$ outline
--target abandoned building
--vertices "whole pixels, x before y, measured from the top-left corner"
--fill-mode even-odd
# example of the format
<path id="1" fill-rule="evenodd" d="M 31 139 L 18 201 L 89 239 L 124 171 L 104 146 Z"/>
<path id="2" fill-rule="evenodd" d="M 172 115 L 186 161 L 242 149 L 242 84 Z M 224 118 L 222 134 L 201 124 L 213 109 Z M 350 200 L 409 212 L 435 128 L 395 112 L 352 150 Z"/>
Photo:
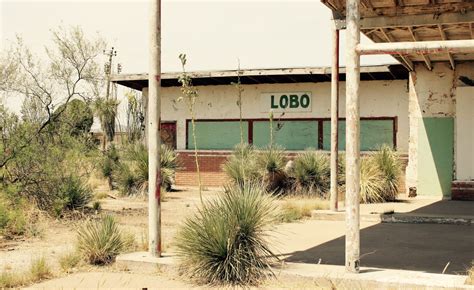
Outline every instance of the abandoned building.
<path id="1" fill-rule="evenodd" d="M 369 66 L 361 67 L 361 95 L 360 99 L 361 119 L 361 151 L 377 150 L 384 143 L 397 149 L 406 166 L 405 190 L 416 189 L 418 195 L 443 196 L 447 198 L 472 198 L 469 189 L 460 190 L 456 189 L 456 180 L 468 181 L 474 179 L 473 130 L 474 87 L 470 87 L 474 74 L 471 62 L 458 63 L 455 70 L 447 63 L 433 63 L 429 70 L 424 63 L 416 63 L 416 73 L 410 72 L 401 65 Z M 269 113 L 273 111 L 275 143 L 285 148 L 290 156 L 293 152 L 312 148 L 330 152 L 331 82 L 331 67 L 321 68 L 253 69 L 241 71 L 242 95 L 242 116 L 246 142 L 258 147 L 265 147 L 269 142 Z M 237 71 L 190 72 L 190 74 L 199 93 L 195 107 L 197 140 L 201 165 L 202 180 L 205 186 L 218 186 L 225 183 L 226 177 L 222 170 L 222 164 L 240 139 L 238 92 L 233 82 L 237 81 Z M 161 117 L 162 141 L 177 149 L 183 166 L 176 175 L 177 185 L 196 185 L 197 181 L 192 150 L 194 146 L 191 136 L 191 118 L 186 103 L 177 101 L 181 94 L 180 85 L 178 81 L 179 73 L 163 73 L 162 78 Z M 148 75 L 144 74 L 114 75 L 113 82 L 143 92 L 143 97 L 147 97 Z M 344 106 L 340 106 L 339 133 L 339 149 L 343 151 L 345 146 L 345 117 Z M 345 69 L 340 70 L 341 103 L 344 104 L 345 86 Z"/>

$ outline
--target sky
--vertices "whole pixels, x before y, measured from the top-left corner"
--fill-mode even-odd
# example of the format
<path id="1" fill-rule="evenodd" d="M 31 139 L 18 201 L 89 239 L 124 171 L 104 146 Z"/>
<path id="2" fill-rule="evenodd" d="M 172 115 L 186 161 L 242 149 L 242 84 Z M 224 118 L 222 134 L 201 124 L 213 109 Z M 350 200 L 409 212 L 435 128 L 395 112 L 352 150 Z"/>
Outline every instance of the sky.
<path id="1" fill-rule="evenodd" d="M 162 0 L 162 71 L 167 72 L 180 70 L 179 53 L 186 53 L 188 57 L 188 70 L 204 70 L 235 69 L 239 58 L 242 68 L 267 68 L 321 66 L 329 66 L 331 62 L 331 14 L 329 9 L 318 0 L 271 1 L 267 0 L 219 0 L 215 1 L 181 0 Z M 22 36 L 25 42 L 39 54 L 43 53 L 44 47 L 50 40 L 50 29 L 63 25 L 79 25 L 88 36 L 99 32 L 107 41 L 109 47 L 114 46 L 118 52 L 116 60 L 121 63 L 124 73 L 146 73 L 148 65 L 148 0 L 118 1 L 102 0 L 98 1 L 82 0 L 43 1 L 39 0 L 0 0 L 0 24 L 1 42 L 3 49 L 17 34 Z M 363 57 L 362 64 L 382 64 L 395 62 L 391 57 Z M 341 44 L 341 63 L 344 64 L 344 33 L 342 33 Z"/>
<path id="2" fill-rule="evenodd" d="M 187 70 L 192 71 L 236 69 L 239 59 L 242 68 L 278 68 L 331 66 L 331 11 L 318 0 L 162 0 L 162 72 L 172 72 L 181 70 L 178 54 L 183 53 L 187 54 Z M 30 49 L 41 58 L 45 55 L 44 47 L 51 43 L 51 30 L 63 26 L 80 26 L 86 35 L 93 37 L 98 33 L 106 39 L 109 48 L 113 46 L 119 53 L 114 59 L 114 64 L 121 63 L 123 73 L 147 73 L 148 63 L 148 38 L 149 0 L 114 1 L 110 0 L 61 0 L 53 1 L 31 0 L 0 0 L 0 46 L 3 50 L 19 35 Z M 364 56 L 361 60 L 362 65 L 395 63 L 394 59 L 387 56 Z M 20 113 L 22 98 L 10 96 L 1 100 L 10 110 Z M 341 65 L 344 65 L 345 36 L 341 31 Z M 118 87 L 119 99 L 126 89 Z M 370 41 L 362 35 L 362 43 Z M 125 110 L 125 104 L 121 104 L 119 111 Z"/>

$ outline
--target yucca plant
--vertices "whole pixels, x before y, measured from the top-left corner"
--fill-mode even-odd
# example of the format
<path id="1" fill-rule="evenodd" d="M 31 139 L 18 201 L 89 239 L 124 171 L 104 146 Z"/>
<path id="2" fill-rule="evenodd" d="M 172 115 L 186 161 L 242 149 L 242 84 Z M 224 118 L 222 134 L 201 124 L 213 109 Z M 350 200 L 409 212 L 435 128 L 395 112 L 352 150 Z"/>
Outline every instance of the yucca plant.
<path id="1" fill-rule="evenodd" d="M 91 188 L 80 178 L 76 176 L 70 175 L 72 176 L 67 176 L 59 186 L 61 191 L 61 200 L 65 208 L 71 210 L 83 208 L 92 200 L 93 193 Z"/>
<path id="2" fill-rule="evenodd" d="M 305 152 L 297 156 L 294 161 L 293 175 L 295 180 L 297 191 L 312 194 L 316 194 L 324 197 L 329 190 L 330 184 L 330 167 L 329 156 L 314 150 L 310 149 Z"/>
<path id="3" fill-rule="evenodd" d="M 383 176 L 384 186 L 382 194 L 384 201 L 395 201 L 399 191 L 399 182 L 402 171 L 401 163 L 397 153 L 392 148 L 387 145 L 383 145 L 380 150 L 374 153 L 373 157 L 376 164 L 380 170 Z"/>
<path id="4" fill-rule="evenodd" d="M 122 234 L 113 217 L 109 215 L 103 217 L 98 221 L 88 221 L 81 227 L 79 229 L 77 233 L 78 245 L 77 243 L 78 249 L 81 254 L 90 264 L 99 265 L 107 264 L 113 261 L 118 254 L 124 249 L 126 245 Z"/>
<path id="5" fill-rule="evenodd" d="M 256 154 L 252 146 L 248 144 L 240 144 L 236 145 L 232 154 L 226 161 L 223 166 L 223 168 L 228 177 L 236 184 L 240 186 L 247 182 L 251 182 L 256 180 L 258 175 L 256 164 Z"/>
<path id="6" fill-rule="evenodd" d="M 277 218 L 277 209 L 275 201 L 271 195 L 267 194 L 263 186 L 250 183 L 246 183 L 241 186 L 235 185 L 228 187 L 214 200 L 206 202 L 199 208 L 196 214 L 186 219 L 178 233 L 176 243 L 184 274 L 188 275 L 198 283 L 244 285 L 256 283 L 265 277 L 272 275 L 270 264 L 277 258 L 269 248 L 267 236 Z"/>
<path id="7" fill-rule="evenodd" d="M 268 191 L 275 192 L 283 190 L 287 187 L 288 183 L 288 177 L 284 169 L 286 160 L 285 161 L 284 150 L 280 147 L 275 146 L 271 146 L 257 153 L 256 163 L 258 171 L 260 175 L 261 179 L 266 186 Z"/>
<path id="8" fill-rule="evenodd" d="M 125 195 L 144 194 L 148 188 L 148 152 L 143 144 L 133 144 L 125 152 L 123 159 L 125 161 L 120 164 L 115 180 L 117 180 L 121 193 Z M 161 186 L 166 190 L 171 190 L 172 185 L 174 182 L 174 175 L 179 166 L 178 158 L 176 153 L 173 149 L 162 143 L 160 151 L 161 173 Z"/>
<path id="9" fill-rule="evenodd" d="M 372 156 L 367 157 L 362 159 L 360 167 L 360 201 L 363 203 L 373 203 L 384 202 L 384 198 L 383 194 L 384 188 L 384 179 L 383 174 Z"/>

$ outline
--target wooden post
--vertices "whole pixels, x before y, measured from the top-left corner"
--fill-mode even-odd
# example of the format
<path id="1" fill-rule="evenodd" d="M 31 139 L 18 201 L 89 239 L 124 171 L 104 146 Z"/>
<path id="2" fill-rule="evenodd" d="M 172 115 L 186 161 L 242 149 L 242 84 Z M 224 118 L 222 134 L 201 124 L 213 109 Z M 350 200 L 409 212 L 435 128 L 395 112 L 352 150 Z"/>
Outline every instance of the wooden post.
<path id="1" fill-rule="evenodd" d="M 332 32 L 333 48 L 332 61 L 331 84 L 331 169 L 330 192 L 330 208 L 333 212 L 338 210 L 338 130 L 339 108 L 339 31 L 335 24 Z"/>
<path id="2" fill-rule="evenodd" d="M 360 0 L 347 0 L 346 9 L 346 23 L 347 27 L 346 32 L 346 134 L 346 197 L 345 201 L 346 213 L 345 259 L 346 271 L 355 273 L 359 272 L 360 263 L 359 259 L 360 253 L 360 235 L 359 212 L 360 172 L 360 127 L 359 104 L 360 64 L 360 56 L 357 52 L 356 49 L 360 41 L 360 13 L 359 8 L 360 4 Z"/>
<path id="3" fill-rule="evenodd" d="M 149 61 L 149 68 L 148 117 L 148 138 L 149 170 L 148 174 L 149 184 L 148 189 L 149 245 L 149 250 L 152 256 L 157 257 L 161 256 L 161 232 L 160 173 L 160 113 L 161 105 L 160 98 L 161 76 L 161 0 L 151 0 L 150 11 L 149 34 L 150 38 L 149 51 L 150 60 Z"/>

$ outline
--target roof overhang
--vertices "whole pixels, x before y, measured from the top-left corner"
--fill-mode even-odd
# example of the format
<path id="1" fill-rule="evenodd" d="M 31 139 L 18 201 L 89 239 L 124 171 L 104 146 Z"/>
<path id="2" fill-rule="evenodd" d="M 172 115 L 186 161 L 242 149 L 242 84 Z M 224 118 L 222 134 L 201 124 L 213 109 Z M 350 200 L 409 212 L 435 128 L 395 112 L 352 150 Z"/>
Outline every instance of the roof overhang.
<path id="1" fill-rule="evenodd" d="M 361 32 L 375 42 L 403 42 L 451 40 L 465 40 L 474 39 L 474 1 L 446 0 L 361 0 L 360 10 L 361 20 Z M 432 62 L 438 61 L 449 62 L 454 70 L 457 61 L 474 60 L 474 53 L 451 53 L 447 51 L 440 51 L 431 53 L 401 53 L 395 56 L 406 68 L 413 69 L 413 62 L 424 62 L 428 69 L 432 68 Z M 332 10 L 335 19 L 344 19 L 346 11 L 346 1 L 340 0 L 320 0 Z"/>
<path id="2" fill-rule="evenodd" d="M 264 84 L 287 83 L 306 83 L 331 82 L 331 67 L 314 67 L 312 68 L 293 68 L 271 69 L 251 69 L 241 70 L 241 84 Z M 393 80 L 408 79 L 408 71 L 401 65 L 393 65 L 365 66 L 360 69 L 360 76 L 361 80 Z M 189 74 L 195 86 L 224 85 L 229 85 L 237 81 L 237 70 L 225 70 L 223 71 L 204 71 L 190 72 Z M 112 82 L 134 89 L 139 90 L 148 87 L 148 74 L 118 74 L 111 77 Z M 161 80 L 162 87 L 176 87 L 181 86 L 178 80 L 181 73 L 163 73 Z M 340 68 L 340 80 L 345 81 L 345 68 Z"/>

